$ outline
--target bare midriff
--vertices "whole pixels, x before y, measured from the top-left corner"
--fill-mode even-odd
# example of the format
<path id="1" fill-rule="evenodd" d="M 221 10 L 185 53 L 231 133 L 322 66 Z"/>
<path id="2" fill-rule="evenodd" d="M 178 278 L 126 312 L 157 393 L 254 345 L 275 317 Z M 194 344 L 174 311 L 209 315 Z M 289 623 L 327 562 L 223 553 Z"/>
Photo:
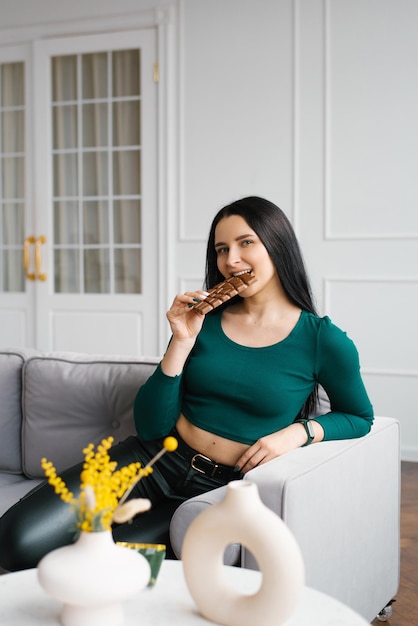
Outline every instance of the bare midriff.
<path id="1" fill-rule="evenodd" d="M 230 440 L 223 437 L 204 430 L 190 423 L 184 415 L 180 414 L 179 418 L 176 425 L 176 428 L 181 438 L 191 447 L 216 462 L 231 466 L 235 466 L 238 460 L 249 447 L 248 445 Z"/>

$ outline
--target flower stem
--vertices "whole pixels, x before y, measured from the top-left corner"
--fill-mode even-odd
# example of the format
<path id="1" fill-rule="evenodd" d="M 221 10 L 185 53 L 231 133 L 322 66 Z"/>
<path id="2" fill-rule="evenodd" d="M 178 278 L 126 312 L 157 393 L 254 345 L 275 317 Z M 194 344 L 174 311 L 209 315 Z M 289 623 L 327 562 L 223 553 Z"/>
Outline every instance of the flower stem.
<path id="1" fill-rule="evenodd" d="M 130 487 L 124 494 L 121 498 L 119 502 L 119 506 L 124 503 L 138 482 L 140 481 L 147 469 L 149 469 L 168 451 L 166 448 L 162 448 L 144 467 L 135 481 Z"/>

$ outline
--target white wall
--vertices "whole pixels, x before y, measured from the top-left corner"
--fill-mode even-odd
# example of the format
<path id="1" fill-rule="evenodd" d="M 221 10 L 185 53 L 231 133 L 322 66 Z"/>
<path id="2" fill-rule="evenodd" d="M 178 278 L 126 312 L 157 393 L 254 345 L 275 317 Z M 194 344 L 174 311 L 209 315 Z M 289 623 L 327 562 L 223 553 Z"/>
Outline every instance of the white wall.
<path id="1" fill-rule="evenodd" d="M 418 43 L 414 27 L 418 19 L 418 4 L 412 0 L 329 0 L 325 2 L 300 0 L 296 29 L 298 33 L 297 104 L 296 114 L 298 166 L 295 209 L 299 231 L 323 310 L 352 336 L 359 348 L 364 377 L 377 413 L 396 416 L 400 420 L 403 459 L 418 460 L 418 428 L 415 401 L 418 373 L 418 335 L 415 310 L 418 303 L 418 189 L 415 181 L 418 158 L 418 126 L 415 112 L 418 108 L 418 86 L 417 77 Z"/>
<path id="2" fill-rule="evenodd" d="M 318 298 L 319 308 L 350 334 L 359 348 L 364 376 L 377 414 L 393 415 L 401 421 L 403 458 L 418 461 L 418 423 L 416 407 L 418 333 L 414 311 L 418 303 L 418 223 L 416 173 L 418 134 L 416 115 L 418 108 L 418 42 L 414 28 L 418 20 L 418 3 L 414 0 L 180 0 L 171 3 L 154 0 L 71 0 L 1 0 L 0 41 L 11 41 L 14 27 L 34 27 L 67 20 L 99 20 L 101 16 L 120 16 L 166 5 L 174 6 L 172 47 L 174 80 L 175 141 L 170 159 L 175 197 L 171 199 L 165 264 L 170 278 L 166 298 L 166 305 L 175 292 L 202 284 L 205 241 L 212 216 L 219 207 L 237 197 L 252 193 L 263 195 L 278 203 L 291 217 L 300 237 Z"/>
<path id="3" fill-rule="evenodd" d="M 202 284 L 203 264 L 189 264 L 197 250 L 203 260 L 204 248 L 213 214 L 223 205 L 243 195 L 258 194 L 272 199 L 292 213 L 292 150 L 293 82 L 292 61 L 292 1 L 263 0 L 260 4 L 254 0 L 187 0 L 180 4 L 179 23 L 180 55 L 180 172 L 179 220 L 178 225 L 178 291 Z"/>

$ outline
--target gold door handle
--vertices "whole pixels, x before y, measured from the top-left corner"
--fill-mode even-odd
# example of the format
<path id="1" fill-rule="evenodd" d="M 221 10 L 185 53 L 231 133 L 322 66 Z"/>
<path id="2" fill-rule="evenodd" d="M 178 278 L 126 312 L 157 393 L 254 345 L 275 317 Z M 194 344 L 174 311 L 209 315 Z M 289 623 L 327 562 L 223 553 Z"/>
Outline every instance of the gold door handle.
<path id="1" fill-rule="evenodd" d="M 25 275 L 28 280 L 34 281 L 36 277 L 34 272 L 29 272 L 30 254 L 30 245 L 35 243 L 35 236 L 30 236 L 25 239 L 24 243 L 23 256 L 23 262 Z"/>
<path id="2" fill-rule="evenodd" d="M 36 278 L 41 281 L 47 281 L 47 274 L 42 272 L 42 263 L 41 246 L 46 243 L 46 237 L 42 235 L 36 239 L 35 248 L 35 262 Z"/>

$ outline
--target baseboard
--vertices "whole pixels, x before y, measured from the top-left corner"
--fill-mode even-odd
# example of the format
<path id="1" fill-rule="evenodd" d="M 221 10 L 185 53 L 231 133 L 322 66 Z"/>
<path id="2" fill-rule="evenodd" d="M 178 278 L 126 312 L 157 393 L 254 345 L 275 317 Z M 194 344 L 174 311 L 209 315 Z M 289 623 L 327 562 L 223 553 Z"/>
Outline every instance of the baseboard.
<path id="1" fill-rule="evenodd" d="M 418 462 L 418 449 L 416 448 L 408 448 L 402 447 L 401 450 L 401 460 L 403 461 L 414 462 Z"/>

